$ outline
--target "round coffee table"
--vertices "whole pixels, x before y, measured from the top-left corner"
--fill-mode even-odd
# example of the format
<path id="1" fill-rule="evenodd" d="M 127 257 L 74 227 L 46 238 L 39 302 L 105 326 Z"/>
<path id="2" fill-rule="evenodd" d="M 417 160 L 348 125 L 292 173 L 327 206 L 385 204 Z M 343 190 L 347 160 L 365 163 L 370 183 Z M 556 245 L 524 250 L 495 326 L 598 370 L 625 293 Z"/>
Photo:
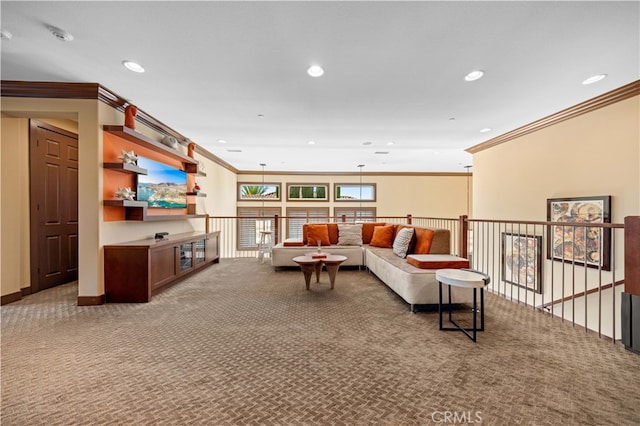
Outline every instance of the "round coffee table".
<path id="1" fill-rule="evenodd" d="M 323 265 L 325 265 L 330 279 L 331 289 L 334 289 L 336 275 L 340 265 L 342 263 L 347 259 L 345 256 L 337 255 L 327 255 L 326 257 L 318 258 L 314 258 L 310 256 L 298 256 L 293 258 L 293 261 L 299 265 L 304 275 L 305 279 L 306 289 L 310 291 L 310 282 L 311 276 L 315 271 L 316 275 L 316 282 L 319 282 L 320 273 Z"/>

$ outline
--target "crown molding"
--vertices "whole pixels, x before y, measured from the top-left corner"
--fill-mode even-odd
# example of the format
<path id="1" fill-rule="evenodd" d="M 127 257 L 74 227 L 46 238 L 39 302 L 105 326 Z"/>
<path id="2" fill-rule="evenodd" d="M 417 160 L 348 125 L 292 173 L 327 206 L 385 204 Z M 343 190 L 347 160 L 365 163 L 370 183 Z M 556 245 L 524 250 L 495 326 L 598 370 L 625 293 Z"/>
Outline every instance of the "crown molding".
<path id="1" fill-rule="evenodd" d="M 257 170 L 253 171 L 238 171 L 237 175 L 269 175 L 273 176 L 277 175 L 296 176 L 379 176 L 409 176 L 413 177 L 420 176 L 434 176 L 463 177 L 472 176 L 472 173 L 464 172 L 363 172 L 362 174 L 359 172 L 314 172 L 280 171 L 268 171 Z"/>
<path id="2" fill-rule="evenodd" d="M 21 81 L 1 80 L 0 85 L 0 96 L 5 97 L 30 98 L 75 99 L 82 99 L 97 100 L 123 113 L 126 106 L 131 102 L 105 87 L 97 83 L 50 82 L 30 81 Z M 149 114 L 138 107 L 136 121 L 152 129 L 158 133 L 175 137 L 181 145 L 186 145 L 192 141 L 169 126 Z M 196 143 L 196 152 L 236 174 L 238 170 Z"/>
<path id="3" fill-rule="evenodd" d="M 566 109 L 533 122 L 509 132 L 468 148 L 464 151 L 474 154 L 490 148 L 510 141 L 559 123 L 599 109 L 618 102 L 640 95 L 640 79 L 619 88 Z"/>

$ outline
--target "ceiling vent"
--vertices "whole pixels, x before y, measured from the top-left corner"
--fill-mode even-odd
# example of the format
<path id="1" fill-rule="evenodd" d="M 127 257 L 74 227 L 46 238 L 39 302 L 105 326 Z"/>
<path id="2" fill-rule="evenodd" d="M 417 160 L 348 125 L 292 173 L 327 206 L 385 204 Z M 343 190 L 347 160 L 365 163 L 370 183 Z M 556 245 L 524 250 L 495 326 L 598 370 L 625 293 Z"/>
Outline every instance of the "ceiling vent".
<path id="1" fill-rule="evenodd" d="M 227 152 L 234 153 L 239 153 L 243 151 L 240 149 L 228 149 Z"/>
<path id="2" fill-rule="evenodd" d="M 375 154 L 378 155 L 384 155 L 389 154 L 389 151 L 375 151 Z"/>

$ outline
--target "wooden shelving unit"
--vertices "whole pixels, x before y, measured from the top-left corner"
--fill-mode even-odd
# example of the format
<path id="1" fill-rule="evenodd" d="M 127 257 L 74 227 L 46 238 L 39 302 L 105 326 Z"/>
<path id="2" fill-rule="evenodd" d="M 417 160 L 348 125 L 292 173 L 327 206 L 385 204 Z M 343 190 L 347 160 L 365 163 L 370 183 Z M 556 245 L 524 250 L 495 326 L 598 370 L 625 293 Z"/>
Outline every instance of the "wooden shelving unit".
<path id="1" fill-rule="evenodd" d="M 130 128 L 124 126 L 104 125 L 103 130 L 118 137 L 161 154 L 166 157 L 180 161 L 183 165 L 186 173 L 198 176 L 207 176 L 204 172 L 198 170 L 198 162 L 194 159 L 186 155 L 148 137 Z M 110 206 L 121 207 L 125 209 L 125 220 L 136 221 L 163 221 L 202 218 L 206 216 L 195 214 L 195 204 L 187 204 L 187 214 L 175 215 L 149 215 L 147 212 L 148 204 L 144 201 L 118 200 L 104 200 L 103 205 Z M 107 162 L 103 164 L 103 168 L 124 173 L 137 174 L 147 174 L 147 170 L 132 164 L 116 163 Z M 206 197 L 206 194 L 201 193 L 187 192 L 188 196 Z"/>

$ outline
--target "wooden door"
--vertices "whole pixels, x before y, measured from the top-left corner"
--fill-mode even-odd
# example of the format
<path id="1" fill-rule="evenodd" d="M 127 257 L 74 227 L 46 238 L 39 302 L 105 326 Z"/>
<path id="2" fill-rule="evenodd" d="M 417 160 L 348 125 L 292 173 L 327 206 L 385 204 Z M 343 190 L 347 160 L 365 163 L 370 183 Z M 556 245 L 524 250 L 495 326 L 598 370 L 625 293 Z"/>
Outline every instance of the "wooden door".
<path id="1" fill-rule="evenodd" d="M 78 272 L 78 140 L 77 135 L 31 119 L 30 124 L 30 179 L 31 249 L 31 291 L 34 292 L 76 280 Z"/>

